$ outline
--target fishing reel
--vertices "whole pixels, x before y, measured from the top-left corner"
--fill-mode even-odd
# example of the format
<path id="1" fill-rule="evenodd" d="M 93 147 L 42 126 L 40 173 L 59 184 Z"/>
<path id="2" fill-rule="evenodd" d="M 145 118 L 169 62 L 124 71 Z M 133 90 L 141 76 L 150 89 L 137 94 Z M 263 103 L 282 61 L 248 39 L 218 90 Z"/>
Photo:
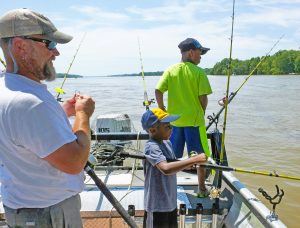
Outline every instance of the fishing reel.
<path id="1" fill-rule="evenodd" d="M 210 189 L 210 193 L 209 196 L 211 200 L 214 199 L 220 198 L 221 192 L 221 190 L 220 189 L 213 186 L 211 190 Z"/>
<path id="2" fill-rule="evenodd" d="M 152 99 L 145 101 L 143 101 L 143 106 L 149 107 L 152 103 L 155 103 L 155 99 L 153 97 Z"/>

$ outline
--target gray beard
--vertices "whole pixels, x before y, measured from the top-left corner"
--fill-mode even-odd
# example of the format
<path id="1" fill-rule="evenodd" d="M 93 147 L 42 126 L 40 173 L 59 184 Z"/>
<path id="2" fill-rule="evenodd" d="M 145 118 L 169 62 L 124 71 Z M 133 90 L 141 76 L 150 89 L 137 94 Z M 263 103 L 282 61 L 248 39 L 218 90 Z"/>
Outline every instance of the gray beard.
<path id="1" fill-rule="evenodd" d="M 55 67 L 49 66 L 47 63 L 43 69 L 43 70 L 44 79 L 42 80 L 50 81 L 48 82 L 55 80 L 56 78 L 56 72 L 54 68 Z"/>
<path id="2" fill-rule="evenodd" d="M 33 68 L 35 67 L 32 67 L 37 65 L 35 60 L 32 58 L 31 58 L 27 61 L 24 60 L 24 65 L 27 66 L 27 70 L 37 77 L 38 79 L 42 81 L 42 80 L 51 81 L 55 80 L 56 76 L 56 72 L 53 66 L 48 63 L 43 66 L 45 67 L 39 67 Z"/>

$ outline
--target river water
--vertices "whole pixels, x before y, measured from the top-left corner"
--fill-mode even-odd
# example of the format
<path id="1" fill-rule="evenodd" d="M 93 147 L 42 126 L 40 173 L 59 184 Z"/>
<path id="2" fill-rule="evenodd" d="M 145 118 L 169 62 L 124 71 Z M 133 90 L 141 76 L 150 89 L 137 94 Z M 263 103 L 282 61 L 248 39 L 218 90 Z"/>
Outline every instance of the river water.
<path id="1" fill-rule="evenodd" d="M 231 167 L 261 171 L 275 171 L 279 174 L 296 176 L 300 177 L 299 167 L 300 163 L 300 103 L 298 98 L 300 81 L 300 76 L 252 76 L 241 89 L 228 107 L 228 112 L 225 143 L 229 163 Z M 125 113 L 129 115 L 137 131 L 141 131 L 140 117 L 146 109 L 142 106 L 144 89 L 142 77 L 86 77 L 75 79 L 67 79 L 64 88 L 66 92 L 65 97 L 71 97 L 76 90 L 83 94 L 90 94 L 96 102 L 96 108 L 93 118 L 100 114 L 117 113 Z M 257 189 L 261 187 L 273 197 L 276 192 L 275 185 L 284 190 L 285 194 L 281 202 L 276 208 L 279 218 L 289 227 L 298 227 L 300 220 L 300 181 L 248 174 L 235 173 L 234 175 L 238 178 L 260 199 L 271 209 L 271 205 L 261 195 Z M 213 92 L 209 97 L 209 104 L 206 111 L 207 115 L 218 112 L 220 108 L 217 101 L 225 96 L 227 77 L 209 76 Z M 149 99 L 154 97 L 154 89 L 159 77 L 145 77 Z M 240 76 L 231 77 L 230 92 L 236 91 L 246 77 Z M 58 79 L 48 84 L 48 89 L 53 92 L 55 87 L 60 87 L 63 79 Z M 219 130 L 222 131 L 223 117 L 222 113 L 219 123 Z M 156 103 L 151 106 L 156 108 Z"/>

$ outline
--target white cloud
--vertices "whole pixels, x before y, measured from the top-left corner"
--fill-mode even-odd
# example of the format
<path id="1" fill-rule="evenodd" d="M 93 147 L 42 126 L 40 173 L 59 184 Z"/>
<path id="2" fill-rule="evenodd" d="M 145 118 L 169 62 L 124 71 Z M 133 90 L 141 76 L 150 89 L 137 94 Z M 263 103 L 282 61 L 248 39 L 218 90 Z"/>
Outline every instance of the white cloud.
<path id="1" fill-rule="evenodd" d="M 168 0 L 152 7 L 141 6 L 147 3 L 126 6 L 122 9 L 113 8 L 103 4 L 80 5 L 70 6 L 62 11 L 50 11 L 49 13 L 55 24 L 59 24 L 59 29 L 73 35 L 74 39 L 71 43 L 58 46 L 62 55 L 56 59 L 57 72 L 65 72 L 73 56 L 84 33 L 87 32 L 87 36 L 72 66 L 71 73 L 77 73 L 85 75 L 100 75 L 139 72 L 140 66 L 137 37 L 140 37 L 142 54 L 145 71 L 163 70 L 168 66 L 180 60 L 180 54 L 177 47 L 178 43 L 187 37 L 193 37 L 199 40 L 203 45 L 212 48 L 201 60 L 201 67 L 211 67 L 218 61 L 229 56 L 230 35 L 231 29 L 232 1 L 224 0 L 220 1 L 210 0 L 206 1 Z M 233 47 L 233 58 L 245 59 L 256 56 L 263 56 L 282 34 L 287 34 L 274 51 L 281 49 L 299 49 L 300 26 L 299 1 L 255 0 L 244 1 L 236 1 L 236 5 Z"/>
<path id="2" fill-rule="evenodd" d="M 237 19 L 239 20 L 239 25 L 246 27 L 250 25 L 253 26 L 260 24 L 266 26 L 272 25 L 285 27 L 298 26 L 300 25 L 300 17 L 299 8 L 297 9 L 289 8 L 291 9 L 277 8 L 272 7 L 267 10 L 260 10 L 254 13 L 246 13 L 239 15 Z"/>

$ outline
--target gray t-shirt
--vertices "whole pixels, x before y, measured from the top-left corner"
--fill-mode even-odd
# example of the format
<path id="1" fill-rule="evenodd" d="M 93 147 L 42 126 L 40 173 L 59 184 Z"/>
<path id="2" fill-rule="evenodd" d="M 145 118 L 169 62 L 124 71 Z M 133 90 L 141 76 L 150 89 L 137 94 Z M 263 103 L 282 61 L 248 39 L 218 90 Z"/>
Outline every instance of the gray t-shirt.
<path id="1" fill-rule="evenodd" d="M 170 175 L 165 175 L 155 166 L 159 163 L 168 159 L 176 159 L 175 155 L 174 155 L 170 141 L 164 141 L 160 143 L 152 139 L 150 139 L 145 146 L 145 154 L 146 158 L 143 164 L 144 166 L 145 183 L 144 190 L 144 207 L 147 212 L 169 212 L 174 210 L 177 206 L 177 187 L 176 174 Z"/>

